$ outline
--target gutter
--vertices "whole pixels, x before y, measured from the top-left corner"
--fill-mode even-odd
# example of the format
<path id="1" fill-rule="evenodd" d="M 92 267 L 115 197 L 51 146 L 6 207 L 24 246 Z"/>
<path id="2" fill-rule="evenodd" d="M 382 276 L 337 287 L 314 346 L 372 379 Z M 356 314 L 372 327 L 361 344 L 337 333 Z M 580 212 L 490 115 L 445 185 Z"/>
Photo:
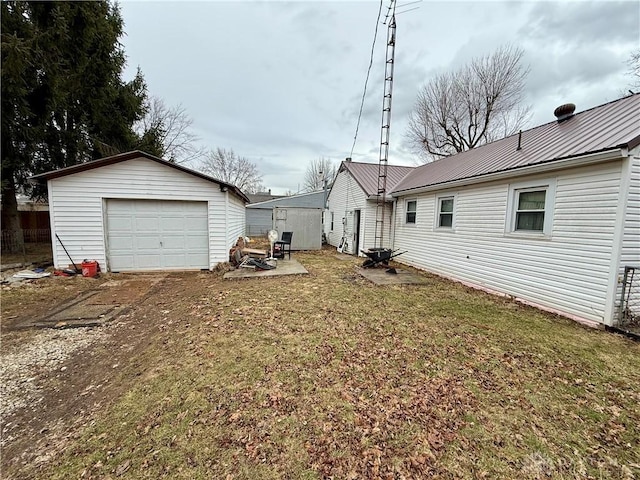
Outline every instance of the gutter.
<path id="1" fill-rule="evenodd" d="M 617 148 L 602 152 L 594 153 L 578 157 L 573 157 L 561 160 L 527 166 L 500 172 L 490 173 L 475 177 L 470 177 L 458 180 L 454 180 L 426 186 L 391 192 L 391 196 L 397 198 L 402 196 L 472 185 L 537 173 L 542 173 L 574 167 L 579 166 L 585 166 L 625 158 L 628 154 L 628 149 Z"/>

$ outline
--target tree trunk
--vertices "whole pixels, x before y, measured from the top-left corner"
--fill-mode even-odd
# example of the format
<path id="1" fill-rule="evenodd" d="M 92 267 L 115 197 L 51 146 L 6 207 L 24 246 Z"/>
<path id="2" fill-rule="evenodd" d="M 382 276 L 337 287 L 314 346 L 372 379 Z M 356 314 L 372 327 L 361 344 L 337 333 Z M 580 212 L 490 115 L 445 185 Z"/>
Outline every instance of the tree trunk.
<path id="1" fill-rule="evenodd" d="M 13 173 L 8 171 L 10 169 L 3 169 L 2 206 L 2 223 L 3 240 L 2 251 L 8 253 L 20 253 L 24 251 L 24 241 L 20 221 L 16 196 L 16 188 Z"/>

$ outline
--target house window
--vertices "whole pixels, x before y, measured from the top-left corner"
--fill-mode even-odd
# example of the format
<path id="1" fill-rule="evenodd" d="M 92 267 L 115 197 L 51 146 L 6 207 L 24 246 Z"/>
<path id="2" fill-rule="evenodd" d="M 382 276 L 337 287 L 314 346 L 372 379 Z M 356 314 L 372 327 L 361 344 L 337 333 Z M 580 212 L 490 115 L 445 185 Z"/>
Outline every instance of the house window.
<path id="1" fill-rule="evenodd" d="M 406 223 L 409 224 L 415 224 L 416 222 L 417 200 L 411 200 L 406 202 Z"/>
<path id="2" fill-rule="evenodd" d="M 539 181 L 523 183 L 510 186 L 508 204 L 506 228 L 507 233 L 550 236 L 553 223 L 553 209 L 555 198 L 555 178 L 547 181 Z"/>
<path id="3" fill-rule="evenodd" d="M 545 205 L 546 195 L 546 189 L 528 190 L 517 191 L 517 202 L 515 224 L 515 231 L 536 231 L 543 232 L 544 228 Z"/>
<path id="4" fill-rule="evenodd" d="M 331 218 L 330 227 L 330 231 L 333 231 L 334 229 L 334 212 L 331 212 Z"/>
<path id="5" fill-rule="evenodd" d="M 449 196 L 445 197 L 438 197 L 438 208 L 437 227 L 453 228 L 454 203 L 454 196 Z"/>

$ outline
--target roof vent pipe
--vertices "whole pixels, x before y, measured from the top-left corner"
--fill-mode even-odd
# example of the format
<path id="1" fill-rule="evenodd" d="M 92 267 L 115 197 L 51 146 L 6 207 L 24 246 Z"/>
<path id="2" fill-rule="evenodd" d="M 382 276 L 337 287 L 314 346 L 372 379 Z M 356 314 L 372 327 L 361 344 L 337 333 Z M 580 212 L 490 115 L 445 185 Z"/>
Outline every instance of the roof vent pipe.
<path id="1" fill-rule="evenodd" d="M 522 130 L 520 130 L 518 136 L 518 143 L 517 148 L 516 150 L 518 151 L 522 149 L 521 143 L 522 137 Z"/>
<path id="2" fill-rule="evenodd" d="M 345 160 L 345 162 L 349 163 L 353 160 L 352 159 L 351 157 L 347 157 Z"/>
<path id="3" fill-rule="evenodd" d="M 554 110 L 554 114 L 556 117 L 559 123 L 564 121 L 574 116 L 575 108 L 576 108 L 575 104 L 571 103 L 567 103 L 559 106 Z"/>

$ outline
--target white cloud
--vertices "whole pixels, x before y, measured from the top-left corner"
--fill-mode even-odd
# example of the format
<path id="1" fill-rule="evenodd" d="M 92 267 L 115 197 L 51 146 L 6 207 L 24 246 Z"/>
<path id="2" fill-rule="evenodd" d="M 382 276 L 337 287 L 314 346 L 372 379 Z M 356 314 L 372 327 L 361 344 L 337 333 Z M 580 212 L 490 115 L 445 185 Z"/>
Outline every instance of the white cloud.
<path id="1" fill-rule="evenodd" d="M 239 154 L 254 159 L 263 173 L 266 187 L 277 193 L 296 189 L 302 181 L 307 163 L 322 156 L 338 161 L 350 154 L 379 4 L 375 2 L 125 2 L 121 4 L 127 36 L 122 40 L 129 60 L 127 76 L 131 77 L 139 64 L 152 94 L 162 97 L 168 105 L 182 103 L 194 120 L 194 127 L 204 146 L 232 148 Z M 573 101 L 582 110 L 615 98 L 627 85 L 625 61 L 640 36 L 636 2 L 450 2 L 424 1 L 417 10 L 398 16 L 390 159 L 392 163 L 409 164 L 415 162 L 402 137 L 418 88 L 434 73 L 460 66 L 473 57 L 490 53 L 504 42 L 522 46 L 531 68 L 527 92 L 534 109 L 532 125 L 553 120 L 552 111 L 558 104 Z M 386 26 L 380 25 L 373 67 L 353 160 L 377 161 L 379 150 Z"/>

